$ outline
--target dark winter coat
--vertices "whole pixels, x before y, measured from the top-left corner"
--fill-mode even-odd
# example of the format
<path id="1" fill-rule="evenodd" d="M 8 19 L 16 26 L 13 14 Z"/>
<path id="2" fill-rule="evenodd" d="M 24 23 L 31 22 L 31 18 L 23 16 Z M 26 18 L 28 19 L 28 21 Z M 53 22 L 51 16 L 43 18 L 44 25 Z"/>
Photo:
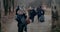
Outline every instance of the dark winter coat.
<path id="1" fill-rule="evenodd" d="M 40 8 L 37 8 L 37 15 L 39 16 L 44 15 L 44 10 Z"/>
<path id="2" fill-rule="evenodd" d="M 16 19 L 19 25 L 20 24 L 26 24 L 26 17 L 28 17 L 24 14 L 21 15 L 17 14 L 17 18 Z"/>
<path id="3" fill-rule="evenodd" d="M 33 9 L 29 11 L 29 15 L 31 19 L 32 18 L 36 15 L 36 11 Z"/>

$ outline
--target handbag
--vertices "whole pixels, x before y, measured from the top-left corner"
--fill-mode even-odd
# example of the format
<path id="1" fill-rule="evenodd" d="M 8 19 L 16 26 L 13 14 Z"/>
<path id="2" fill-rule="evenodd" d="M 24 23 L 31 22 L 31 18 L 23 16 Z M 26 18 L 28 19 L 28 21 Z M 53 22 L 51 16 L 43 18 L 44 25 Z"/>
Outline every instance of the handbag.
<path id="1" fill-rule="evenodd" d="M 26 19 L 27 24 L 30 24 L 30 19 L 28 19 L 30 18 Z"/>

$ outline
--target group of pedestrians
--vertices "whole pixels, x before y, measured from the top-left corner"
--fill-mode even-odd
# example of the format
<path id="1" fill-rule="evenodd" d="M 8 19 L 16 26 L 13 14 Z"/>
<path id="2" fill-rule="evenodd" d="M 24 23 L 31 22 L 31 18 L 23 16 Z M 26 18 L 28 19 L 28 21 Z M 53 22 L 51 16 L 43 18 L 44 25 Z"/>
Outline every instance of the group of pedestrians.
<path id="1" fill-rule="evenodd" d="M 35 9 L 37 10 L 33 9 L 35 8 L 29 9 L 29 17 L 32 21 L 33 24 L 34 20 L 34 18 L 37 14 L 38 18 L 39 23 L 40 22 L 44 22 L 44 13 L 45 13 L 43 8 L 42 10 L 42 6 L 40 6 Z"/>
<path id="2" fill-rule="evenodd" d="M 19 5 L 16 10 L 16 20 L 18 23 L 18 32 L 23 32 L 23 30 L 26 32 L 27 32 L 27 24 L 28 26 L 26 19 L 28 19 L 28 15 L 27 17 L 26 13 L 24 13 L 22 9 L 19 8 Z M 32 24 L 34 22 L 34 18 L 37 14 L 38 16 L 39 23 L 40 22 L 44 22 L 44 9 L 43 11 L 42 6 L 38 7 L 36 10 L 33 8 L 28 10 L 29 19 L 32 20 Z"/>

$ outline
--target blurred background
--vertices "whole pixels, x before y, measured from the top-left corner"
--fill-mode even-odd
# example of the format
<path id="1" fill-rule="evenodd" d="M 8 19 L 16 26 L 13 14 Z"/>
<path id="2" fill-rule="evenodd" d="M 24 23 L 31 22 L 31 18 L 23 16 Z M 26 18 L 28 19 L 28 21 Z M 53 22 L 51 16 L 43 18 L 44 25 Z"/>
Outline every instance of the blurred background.
<path id="1" fill-rule="evenodd" d="M 25 10 L 29 8 L 30 7 L 34 7 L 35 8 L 40 6 L 41 5 L 42 5 L 44 10 L 45 10 L 45 16 L 44 14 L 45 18 L 45 22 L 41 23 L 38 23 L 37 15 L 36 17 L 35 15 L 34 22 L 35 23 L 32 23 L 28 24 L 28 28 L 27 26 L 28 32 L 52 32 L 52 30 L 55 32 L 60 32 L 60 0 L 0 0 L 0 31 L 3 32 L 18 32 L 17 23 L 18 22 L 14 19 L 15 15 L 15 11 L 18 5 L 20 8 L 26 9 Z M 57 23 L 56 26 L 58 26 L 53 29 L 51 28 L 53 23 L 51 23 L 55 21 L 52 20 L 52 10 L 55 9 L 51 7 L 53 7 L 56 6 L 56 10 L 58 13 L 58 17 L 57 15 L 58 19 L 56 22 Z"/>

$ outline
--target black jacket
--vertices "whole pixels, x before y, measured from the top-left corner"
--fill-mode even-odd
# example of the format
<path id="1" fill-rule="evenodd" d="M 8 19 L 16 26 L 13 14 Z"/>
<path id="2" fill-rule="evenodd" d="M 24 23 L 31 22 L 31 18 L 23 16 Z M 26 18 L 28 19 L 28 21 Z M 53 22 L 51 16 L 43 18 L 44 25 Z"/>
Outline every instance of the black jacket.
<path id="1" fill-rule="evenodd" d="M 32 17 L 33 15 L 33 18 L 36 14 L 36 11 L 33 9 L 29 11 L 29 16 Z"/>
<path id="2" fill-rule="evenodd" d="M 18 14 L 17 14 L 17 18 L 16 19 L 18 23 L 19 24 L 23 24 L 21 20 L 22 19 L 23 20 L 22 18 L 23 16 L 25 20 L 24 21 L 25 24 L 27 22 L 25 21 L 27 17 L 25 14 L 20 15 Z"/>
<path id="3" fill-rule="evenodd" d="M 40 15 L 44 15 L 44 13 L 45 13 L 43 9 L 39 8 L 37 8 L 37 15 L 42 16 Z"/>

